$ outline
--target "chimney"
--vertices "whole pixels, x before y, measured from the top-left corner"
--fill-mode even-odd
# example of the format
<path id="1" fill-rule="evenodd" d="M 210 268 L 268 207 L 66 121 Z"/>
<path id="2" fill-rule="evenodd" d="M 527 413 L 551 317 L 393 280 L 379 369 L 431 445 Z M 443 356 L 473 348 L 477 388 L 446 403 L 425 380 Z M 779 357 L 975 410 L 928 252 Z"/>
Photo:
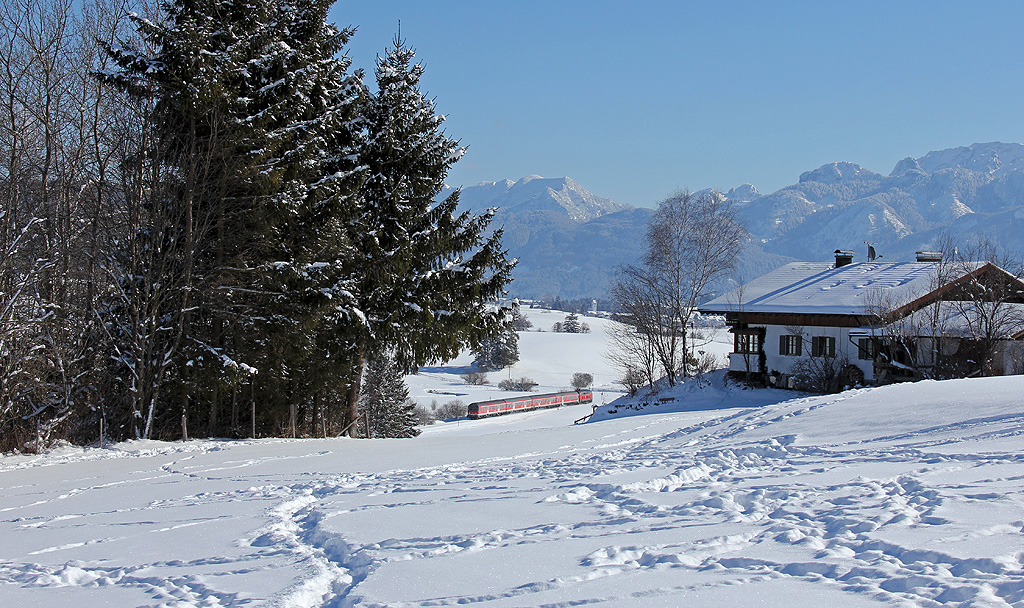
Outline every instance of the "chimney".
<path id="1" fill-rule="evenodd" d="M 843 266 L 851 264 L 853 260 L 854 253 L 851 251 L 846 251 L 837 249 L 834 253 L 835 253 L 835 268 L 839 268 Z"/>
<path id="2" fill-rule="evenodd" d="M 930 251 L 916 251 L 916 258 L 917 262 L 941 262 L 943 256 L 942 252 Z"/>

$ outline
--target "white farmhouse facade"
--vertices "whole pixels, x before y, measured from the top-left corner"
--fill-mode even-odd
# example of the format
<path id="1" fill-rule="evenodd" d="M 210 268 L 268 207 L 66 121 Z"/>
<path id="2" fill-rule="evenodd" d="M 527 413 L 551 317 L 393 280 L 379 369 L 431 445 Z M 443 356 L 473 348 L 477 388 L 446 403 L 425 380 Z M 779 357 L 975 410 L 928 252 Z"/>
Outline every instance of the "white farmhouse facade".
<path id="1" fill-rule="evenodd" d="M 990 355 L 986 374 L 1024 373 L 1024 283 L 993 264 L 976 262 L 942 263 L 940 255 L 920 252 L 916 262 L 881 263 L 876 261 L 853 264 L 851 252 L 836 251 L 836 263 L 792 262 L 698 308 L 704 314 L 724 314 L 735 341 L 729 361 L 730 372 L 752 375 L 773 386 L 799 387 L 809 374 L 830 375 L 838 384 L 879 383 L 898 379 L 961 373 L 950 361 L 969 362 L 981 331 Z M 994 319 L 1001 323 L 997 330 L 985 329 Z M 988 305 L 974 306 L 974 300 L 994 300 Z M 982 285 L 999 287 L 986 291 Z"/>

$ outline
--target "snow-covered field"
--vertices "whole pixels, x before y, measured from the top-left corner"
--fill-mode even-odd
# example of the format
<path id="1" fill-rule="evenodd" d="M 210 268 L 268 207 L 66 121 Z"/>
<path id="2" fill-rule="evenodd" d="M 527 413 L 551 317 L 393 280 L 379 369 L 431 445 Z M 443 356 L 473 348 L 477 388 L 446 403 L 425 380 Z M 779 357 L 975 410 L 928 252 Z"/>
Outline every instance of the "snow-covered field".
<path id="1" fill-rule="evenodd" d="M 537 393 L 572 390 L 570 380 L 575 372 L 590 373 L 594 379 L 595 404 L 605 404 L 623 395 L 623 388 L 616 382 L 621 375 L 606 358 L 610 348 L 606 331 L 611 321 L 597 317 L 579 317 L 592 329 L 591 333 L 581 334 L 553 333 L 552 325 L 565 319 L 565 312 L 541 309 L 525 308 L 521 311 L 533 324 L 532 330 L 519 333 L 520 362 L 508 369 L 488 374 L 488 386 L 468 386 L 460 376 L 471 369 L 473 355 L 467 351 L 446 365 L 424 368 L 417 374 L 406 378 L 411 397 L 428 408 L 434 401 L 438 406 L 457 398 L 465 403 L 527 394 L 501 391 L 496 386 L 502 379 L 526 377 L 538 382 Z M 700 349 L 716 354 L 722 366 L 727 365 L 727 353 L 732 349 L 732 336 L 722 331 L 716 335 L 709 329 L 710 342 L 701 344 Z"/>
<path id="2" fill-rule="evenodd" d="M 917 383 L 818 397 L 727 387 L 716 374 L 710 387 L 698 390 L 692 383 L 647 404 L 608 403 L 585 425 L 572 425 L 590 406 L 433 425 L 415 440 L 301 440 L 134 442 L 103 449 L 64 448 L 48 455 L 0 457 L 0 606 L 441 606 L 463 604 L 518 606 L 1024 606 L 1024 377 Z M 523 373 L 557 389 L 576 371 L 588 371 L 610 388 L 611 371 L 562 354 L 541 363 L 523 343 Z M 456 383 L 458 363 L 432 372 L 438 382 L 417 387 L 418 398 L 468 390 Z M 574 348 L 597 350 L 596 331 Z M 546 333 L 536 339 L 550 343 L 564 337 Z"/>
<path id="3" fill-rule="evenodd" d="M 417 374 L 406 378 L 412 398 L 428 408 L 433 401 L 439 405 L 455 399 L 468 403 L 523 394 L 500 391 L 496 386 L 502 379 L 528 377 L 539 384 L 534 392 L 552 392 L 572 389 L 570 381 L 574 372 L 590 373 L 594 378 L 595 402 L 612 401 L 623 393 L 616 383 L 619 374 L 604 357 L 609 348 L 605 331 L 609 321 L 601 318 L 580 318 L 592 328 L 592 333 L 582 334 L 553 333 L 552 325 L 565 319 L 565 313 L 541 309 L 522 309 L 522 313 L 535 325 L 531 330 L 519 334 L 520 361 L 509 369 L 488 373 L 488 385 L 468 386 L 460 376 L 470 370 L 473 357 L 468 351 L 444 365 L 424 368 Z"/>

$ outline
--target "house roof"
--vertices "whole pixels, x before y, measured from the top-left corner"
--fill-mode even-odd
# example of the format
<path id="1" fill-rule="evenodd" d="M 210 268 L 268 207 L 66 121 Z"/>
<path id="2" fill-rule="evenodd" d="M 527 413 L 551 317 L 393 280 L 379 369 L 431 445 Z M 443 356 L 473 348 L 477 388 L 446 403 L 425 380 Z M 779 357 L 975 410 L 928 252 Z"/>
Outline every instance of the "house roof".
<path id="1" fill-rule="evenodd" d="M 970 338 L 982 335 L 986 330 L 995 332 L 997 338 L 1019 339 L 1024 337 L 1024 304 L 1007 302 L 1000 303 L 997 308 L 969 301 L 941 301 L 932 303 L 907 315 L 885 326 L 866 326 L 849 331 L 851 336 L 896 336 L 933 337 L 940 336 Z"/>
<path id="2" fill-rule="evenodd" d="M 715 313 L 733 312 L 850 315 L 864 315 L 880 304 L 890 307 L 901 307 L 937 289 L 938 264 L 933 262 L 867 263 L 852 263 L 836 268 L 830 262 L 794 262 L 777 269 L 699 307 L 700 312 Z M 983 263 L 975 263 L 964 269 L 968 273 Z"/>

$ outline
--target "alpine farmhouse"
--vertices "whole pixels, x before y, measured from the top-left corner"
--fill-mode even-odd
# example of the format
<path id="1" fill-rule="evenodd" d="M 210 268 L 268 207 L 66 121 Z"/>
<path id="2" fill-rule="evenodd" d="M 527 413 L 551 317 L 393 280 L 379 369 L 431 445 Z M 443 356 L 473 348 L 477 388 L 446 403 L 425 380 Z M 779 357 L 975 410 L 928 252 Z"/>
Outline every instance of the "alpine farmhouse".
<path id="1" fill-rule="evenodd" d="M 771 386 L 826 391 L 864 383 L 877 384 L 911 379 L 1024 373 L 1024 281 L 991 263 L 945 260 L 936 252 L 918 252 L 916 262 L 880 263 L 876 261 L 854 263 L 852 252 L 836 250 L 834 263 L 792 262 L 699 307 L 701 314 L 723 314 L 734 338 L 734 350 L 729 356 L 729 373 Z"/>

